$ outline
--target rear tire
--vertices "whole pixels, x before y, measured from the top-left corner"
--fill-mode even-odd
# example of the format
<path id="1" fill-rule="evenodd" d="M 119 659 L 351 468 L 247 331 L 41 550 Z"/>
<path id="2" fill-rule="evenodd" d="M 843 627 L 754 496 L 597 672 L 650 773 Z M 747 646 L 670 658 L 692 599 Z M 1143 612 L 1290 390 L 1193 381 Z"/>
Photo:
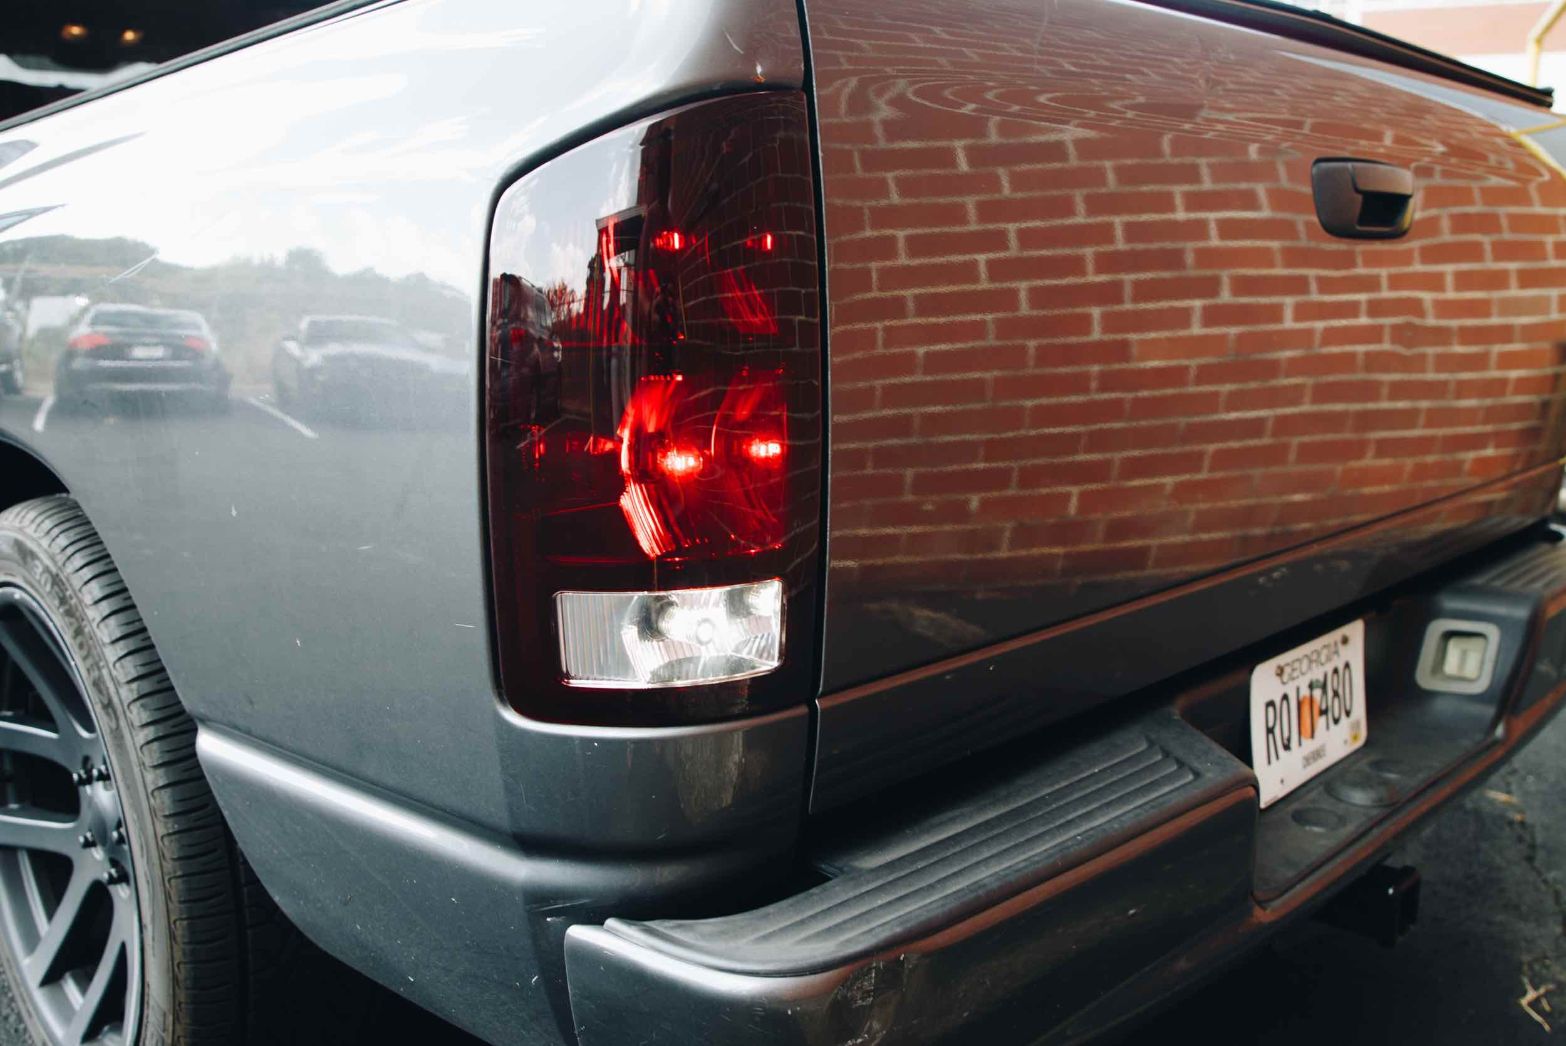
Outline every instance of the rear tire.
<path id="1" fill-rule="evenodd" d="M 126 990 L 122 1039 L 152 1046 L 306 1041 L 314 1036 L 282 1024 L 315 1021 L 308 995 L 331 992 L 333 962 L 304 942 L 255 881 L 237 850 L 196 758 L 196 726 L 181 705 L 129 593 L 94 528 L 73 499 L 54 495 L 0 511 L 0 708 L 0 760 L 10 775 L 6 798 L 15 813 L 19 790 L 36 792 L 49 775 L 46 760 L 17 754 L 37 740 L 14 732 L 18 713 L 46 705 L 33 674 L 19 674 L 28 649 L 38 652 L 52 640 L 61 667 L 54 690 L 73 682 L 79 706 L 68 697 L 48 705 L 59 734 L 67 732 L 57 708 L 87 723 L 106 757 L 106 774 L 76 787 L 78 818 L 68 829 L 104 833 L 99 805 L 114 801 L 124 829 L 123 845 L 108 855 L 89 854 L 105 866 L 117 854 L 126 880 L 102 891 L 128 903 L 140 958 L 139 990 Z M 19 905 L 10 879 L 0 876 L 0 960 L 36 1043 L 75 1043 L 89 1036 L 62 1035 L 58 999 L 46 990 L 61 963 L 52 963 L 40 986 L 37 960 L 28 961 L 28 932 L 17 933 Z M 48 860 L 82 862 L 90 846 L 69 847 Z M 34 849 L 1 851 L 21 866 L 32 867 Z M 68 762 L 57 761 L 65 783 L 55 793 L 72 791 Z M 92 1034 L 105 1030 L 78 1016 L 74 1025 Z M 0 823 L 0 846 L 17 843 Z M 18 678 L 33 695 L 18 704 Z M 290 985 L 280 998 L 278 979 Z"/>

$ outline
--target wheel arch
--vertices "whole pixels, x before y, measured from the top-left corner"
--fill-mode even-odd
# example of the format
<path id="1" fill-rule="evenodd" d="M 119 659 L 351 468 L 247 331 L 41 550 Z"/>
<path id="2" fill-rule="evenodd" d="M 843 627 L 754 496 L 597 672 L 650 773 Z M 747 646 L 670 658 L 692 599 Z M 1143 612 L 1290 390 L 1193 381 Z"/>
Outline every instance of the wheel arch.
<path id="1" fill-rule="evenodd" d="M 4 434 L 0 432 L 0 509 L 35 498 L 53 494 L 69 494 L 69 490 L 57 472 L 40 457 L 30 450 L 8 439 Z"/>

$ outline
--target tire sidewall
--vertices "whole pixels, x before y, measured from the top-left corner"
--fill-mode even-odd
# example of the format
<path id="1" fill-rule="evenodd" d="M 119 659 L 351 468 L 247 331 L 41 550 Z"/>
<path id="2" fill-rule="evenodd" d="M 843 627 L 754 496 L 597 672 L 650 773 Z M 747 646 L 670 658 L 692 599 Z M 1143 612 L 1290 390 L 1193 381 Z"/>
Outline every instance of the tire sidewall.
<path id="1" fill-rule="evenodd" d="M 140 1020 L 135 1041 L 146 1046 L 158 1046 L 171 1040 L 175 969 L 169 917 L 162 885 L 164 877 L 150 789 L 138 759 L 128 708 L 133 696 L 114 674 L 110 653 L 92 618 L 90 609 L 55 552 L 13 520 L 0 514 L 0 587 L 17 587 L 37 604 L 62 642 L 103 738 L 129 836 L 140 926 L 141 986 Z M 17 1002 L 38 1039 L 41 1025 L 22 992 Z M 6 967 L 15 980 L 14 958 L 5 954 Z"/>

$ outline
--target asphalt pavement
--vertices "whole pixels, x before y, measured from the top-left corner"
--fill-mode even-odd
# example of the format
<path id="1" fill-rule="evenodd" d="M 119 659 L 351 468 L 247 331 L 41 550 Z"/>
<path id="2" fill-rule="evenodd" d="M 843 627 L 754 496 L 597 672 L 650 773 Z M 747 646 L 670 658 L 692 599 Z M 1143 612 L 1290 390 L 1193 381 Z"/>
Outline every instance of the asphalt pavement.
<path id="1" fill-rule="evenodd" d="M 1559 717 L 1484 785 L 1438 814 L 1419 837 L 1407 841 L 1392 860 L 1418 868 L 1423 876 L 1419 923 L 1393 948 L 1319 924 L 1306 926 L 1251 957 L 1234 972 L 1191 996 L 1125 1041 L 1136 1046 L 1190 1042 L 1233 1044 L 1364 1046 L 1407 1043 L 1425 1046 L 1509 1046 L 1566 1041 L 1566 802 L 1566 717 Z"/>

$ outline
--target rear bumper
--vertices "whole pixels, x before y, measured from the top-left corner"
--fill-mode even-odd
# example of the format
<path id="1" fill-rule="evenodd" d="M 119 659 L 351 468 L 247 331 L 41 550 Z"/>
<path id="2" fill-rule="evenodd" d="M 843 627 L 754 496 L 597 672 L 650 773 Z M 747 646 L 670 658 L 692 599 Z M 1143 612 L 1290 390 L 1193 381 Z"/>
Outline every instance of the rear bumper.
<path id="1" fill-rule="evenodd" d="M 1103 724 L 1049 752 L 1019 752 L 986 768 L 980 786 L 956 776 L 930 783 L 923 796 L 847 810 L 813 842 L 813 861 L 827 881 L 753 911 L 704 920 L 627 921 L 573 926 L 566 935 L 566 965 L 573 1019 L 583 1046 L 623 1042 L 792 1043 L 976 1041 L 1075 1041 L 1103 1032 L 1237 957 L 1285 924 L 1305 915 L 1382 858 L 1397 837 L 1506 760 L 1561 707 L 1566 675 L 1566 546 L 1538 542 L 1441 586 L 1410 590 L 1313 627 L 1318 632 L 1364 616 L 1370 644 L 1370 739 L 1365 748 L 1263 812 L 1242 742 L 1250 666 L 1311 636 L 1289 635 L 1250 652 L 1197 683 L 1152 697 L 1128 718 Z M 1501 638 L 1497 671 L 1486 693 L 1460 697 L 1419 688 L 1413 674 L 1426 624 L 1439 618 L 1494 624 Z"/>
<path id="2" fill-rule="evenodd" d="M 84 359 L 60 369 L 56 383 L 56 395 L 85 395 L 93 393 L 206 391 L 211 392 L 226 392 L 232 379 L 222 364 L 213 359 L 164 361 L 102 360 Z"/>
<path id="3" fill-rule="evenodd" d="M 961 1034 L 970 1042 L 1023 1041 L 1071 1016 L 1072 1007 L 1105 991 L 1218 922 L 1236 922 L 1247 901 L 1248 867 L 1255 826 L 1254 793 L 1239 787 L 1136 834 L 1081 864 L 1065 868 L 1019 893 L 868 955 L 812 972 L 735 972 L 689 952 L 680 954 L 630 925 L 577 926 L 566 934 L 567 972 L 578 1035 L 584 1045 L 638 1041 L 728 1044 L 940 1041 Z"/>

